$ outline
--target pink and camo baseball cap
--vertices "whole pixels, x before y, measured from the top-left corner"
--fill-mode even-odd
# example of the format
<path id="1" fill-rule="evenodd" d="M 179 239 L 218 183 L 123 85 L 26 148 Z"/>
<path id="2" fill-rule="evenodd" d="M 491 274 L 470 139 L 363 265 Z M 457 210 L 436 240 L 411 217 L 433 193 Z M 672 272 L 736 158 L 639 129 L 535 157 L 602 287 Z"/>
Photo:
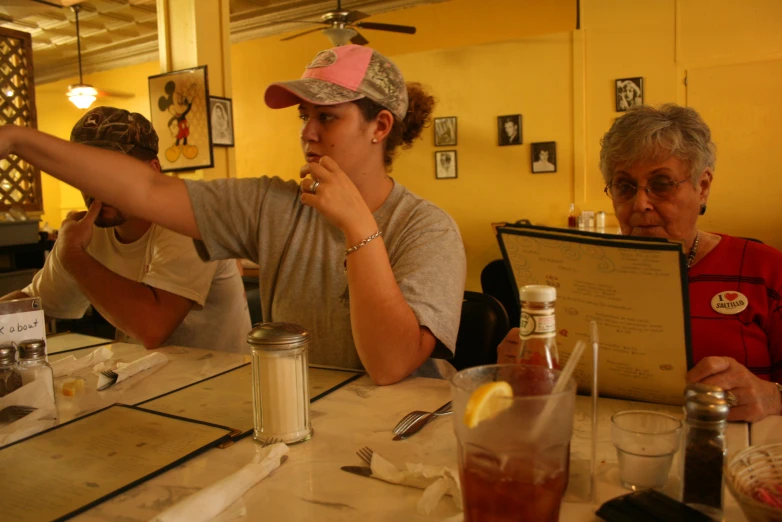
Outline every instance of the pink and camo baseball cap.
<path id="1" fill-rule="evenodd" d="M 408 107 L 407 89 L 402 73 L 390 60 L 373 49 L 357 45 L 344 45 L 320 52 L 307 67 L 301 79 L 292 81 L 272 83 L 265 92 L 265 102 L 270 108 L 277 109 L 299 104 L 302 100 L 318 105 L 334 105 L 366 98 L 389 110 L 400 121 L 404 120 Z"/>

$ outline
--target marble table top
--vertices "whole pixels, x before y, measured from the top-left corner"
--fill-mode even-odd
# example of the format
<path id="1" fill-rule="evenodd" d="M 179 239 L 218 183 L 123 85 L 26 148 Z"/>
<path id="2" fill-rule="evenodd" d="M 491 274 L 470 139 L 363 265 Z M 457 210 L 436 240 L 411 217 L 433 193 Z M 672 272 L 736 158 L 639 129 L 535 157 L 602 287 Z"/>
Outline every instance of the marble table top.
<path id="1" fill-rule="evenodd" d="M 241 354 L 180 347 L 164 347 L 155 350 L 169 356 L 169 362 L 153 368 L 128 380 L 117 384 L 103 391 L 97 392 L 97 375 L 91 372 L 92 368 L 86 368 L 68 377 L 56 378 L 54 384 L 59 424 L 118 402 L 126 404 L 136 404 L 201 380 L 240 366 L 249 361 L 249 357 Z M 123 343 L 114 343 L 109 346 L 113 352 L 111 362 L 132 362 L 150 353 L 141 345 Z M 85 378 L 85 393 L 79 393 L 74 396 L 63 396 L 62 391 L 62 382 L 73 377 Z M 65 353 L 56 353 L 49 356 L 50 362 L 72 355 L 79 359 L 97 348 L 85 348 L 81 350 Z"/>
<path id="2" fill-rule="evenodd" d="M 449 498 L 443 500 L 432 515 L 420 515 L 415 508 L 422 491 L 349 474 L 339 470 L 342 465 L 362 465 L 355 452 L 366 445 L 400 467 L 407 462 L 456 467 L 456 446 L 451 417 L 437 418 L 415 436 L 400 442 L 392 441 L 391 428 L 408 412 L 415 409 L 433 410 L 451 398 L 448 381 L 412 377 L 392 386 L 378 387 L 365 375 L 311 404 L 311 418 L 315 434 L 310 441 L 291 446 L 288 460 L 271 476 L 255 486 L 215 520 L 303 520 L 335 521 L 396 520 L 425 521 L 440 520 L 459 513 Z M 249 436 L 223 449 L 214 448 L 77 516 L 76 520 L 146 520 L 182 499 L 232 473 L 250 461 L 261 447 Z M 168 355 L 170 362 L 153 369 L 145 379 L 127 381 L 102 392 L 95 391 L 97 377 L 88 370 L 75 374 L 86 378 L 86 392 L 67 398 L 57 389 L 57 404 L 61 423 L 117 402 L 135 404 L 240 366 L 250 359 L 246 355 L 168 346 L 157 350 Z M 653 409 L 681 416 L 681 408 L 601 398 L 598 417 L 598 482 L 596 503 L 589 500 L 588 484 L 591 419 L 589 397 L 578 397 L 571 451 L 571 484 L 560 514 L 560 521 L 596 521 L 595 510 L 606 500 L 628 492 L 619 485 L 616 453 L 610 441 L 610 416 L 617 411 L 629 409 Z M 752 444 L 782 440 L 782 417 L 774 417 L 752 426 Z M 749 431 L 746 423 L 730 423 L 726 434 L 730 454 L 749 445 Z M 133 361 L 147 353 L 143 346 L 113 342 L 114 360 Z M 731 496 L 725 491 L 725 521 L 746 520 Z M 87 348 L 76 352 L 51 354 L 50 359 L 85 355 L 95 348 Z M 668 486 L 672 492 L 679 486 L 675 461 Z M 86 339 L 63 336 L 61 345 L 70 346 Z"/>
<path id="3" fill-rule="evenodd" d="M 112 340 L 98 337 L 75 333 L 67 332 L 47 336 L 46 340 L 47 348 L 47 355 L 75 350 L 83 348 L 108 344 L 113 342 Z"/>
<path id="4" fill-rule="evenodd" d="M 782 416 L 770 416 L 762 420 L 751 425 L 750 436 L 750 444 L 755 445 L 778 443 L 782 443 Z"/>
<path id="5" fill-rule="evenodd" d="M 421 515 L 415 510 L 422 491 L 347 474 L 340 470 L 340 466 L 362 464 L 354 452 L 366 445 L 398 466 L 408 462 L 419 462 L 456 468 L 456 444 L 451 417 L 440 418 L 406 441 L 393 442 L 390 430 L 403 415 L 413 409 L 435 409 L 450 398 L 448 382 L 442 380 L 411 378 L 392 386 L 377 387 L 365 375 L 310 406 L 314 433 L 312 440 L 290 447 L 289 459 L 270 477 L 255 486 L 216 520 L 246 519 L 250 520 L 387 521 L 425 521 L 440 520 L 459 513 L 449 498 L 444 499 L 432 515 Z M 211 450 L 78 516 L 76 520 L 92 521 L 120 519 L 124 521 L 146 520 L 185 497 L 235 471 L 251 460 L 260 447 L 250 438 L 246 438 L 226 448 Z M 601 398 L 599 410 L 598 453 L 598 502 L 594 504 L 579 494 L 568 491 L 559 520 L 576 521 L 598 520 L 593 513 L 602 502 L 628 492 L 619 485 L 616 457 L 605 420 L 615 411 L 639 408 L 661 410 L 680 415 L 682 409 Z M 571 485 L 582 483 L 590 467 L 577 465 L 577 460 L 588 454 L 584 432 L 591 423 L 589 419 L 589 398 L 580 396 L 577 402 L 576 428 L 572 446 L 574 461 Z M 747 426 L 738 422 L 728 427 L 728 444 L 733 451 L 747 445 Z M 743 515 L 729 495 L 726 499 L 726 521 L 744 521 Z"/>

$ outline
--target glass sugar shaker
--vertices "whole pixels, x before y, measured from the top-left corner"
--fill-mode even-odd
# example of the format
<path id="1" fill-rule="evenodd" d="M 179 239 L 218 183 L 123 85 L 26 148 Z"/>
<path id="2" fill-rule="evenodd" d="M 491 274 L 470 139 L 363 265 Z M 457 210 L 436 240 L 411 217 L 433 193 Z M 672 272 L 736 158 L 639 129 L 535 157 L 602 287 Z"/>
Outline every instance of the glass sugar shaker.
<path id="1" fill-rule="evenodd" d="M 54 403 L 53 372 L 52 368 L 46 359 L 46 345 L 44 339 L 32 339 L 21 341 L 18 346 L 19 356 L 16 367 L 21 376 L 22 385 L 26 385 L 29 383 L 40 379 L 46 381 L 46 388 L 50 396 L 53 405 Z"/>
<path id="2" fill-rule="evenodd" d="M 22 378 L 16 366 L 16 359 L 17 345 L 13 342 L 0 343 L 0 398 L 9 394 L 22 386 Z"/>
<path id="3" fill-rule="evenodd" d="M 256 325 L 249 334 L 247 340 L 252 352 L 252 371 L 254 426 L 254 439 L 260 442 L 283 442 L 289 444 L 308 440 L 314 434 L 310 424 L 309 407 L 308 360 L 309 332 L 300 326 L 288 323 L 262 323 Z"/>
<path id="4" fill-rule="evenodd" d="M 730 408 L 724 397 L 719 397 L 721 390 L 693 390 L 688 388 L 686 395 L 684 427 L 684 453 L 682 461 L 683 470 L 682 477 L 683 482 L 682 501 L 708 515 L 721 519 L 723 506 L 722 488 L 723 478 L 723 463 L 726 453 L 725 431 L 728 413 Z"/>

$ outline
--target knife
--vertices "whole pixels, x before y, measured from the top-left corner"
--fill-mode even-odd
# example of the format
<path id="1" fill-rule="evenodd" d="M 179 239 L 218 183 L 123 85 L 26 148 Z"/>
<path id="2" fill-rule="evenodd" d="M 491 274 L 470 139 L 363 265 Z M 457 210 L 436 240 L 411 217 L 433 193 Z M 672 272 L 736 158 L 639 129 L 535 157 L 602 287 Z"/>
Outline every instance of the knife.
<path id="1" fill-rule="evenodd" d="M 408 487 L 416 489 L 425 489 L 415 485 L 402 483 L 400 484 L 386 481 L 379 477 L 373 475 L 370 467 L 366 466 L 342 466 L 340 469 L 344 471 L 364 477 L 372 478 L 383 482 L 387 484 L 402 486 Z"/>

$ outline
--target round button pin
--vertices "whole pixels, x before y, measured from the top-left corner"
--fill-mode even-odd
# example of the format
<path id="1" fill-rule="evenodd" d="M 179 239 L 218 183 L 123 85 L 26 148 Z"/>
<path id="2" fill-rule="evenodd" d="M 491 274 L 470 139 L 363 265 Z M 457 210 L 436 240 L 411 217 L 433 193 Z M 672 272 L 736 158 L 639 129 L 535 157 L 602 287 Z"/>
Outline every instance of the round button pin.
<path id="1" fill-rule="evenodd" d="M 736 291 L 725 291 L 717 294 L 711 299 L 711 307 L 718 313 L 725 315 L 735 315 L 740 313 L 746 309 L 748 305 L 748 300 L 746 296 L 740 292 Z"/>

